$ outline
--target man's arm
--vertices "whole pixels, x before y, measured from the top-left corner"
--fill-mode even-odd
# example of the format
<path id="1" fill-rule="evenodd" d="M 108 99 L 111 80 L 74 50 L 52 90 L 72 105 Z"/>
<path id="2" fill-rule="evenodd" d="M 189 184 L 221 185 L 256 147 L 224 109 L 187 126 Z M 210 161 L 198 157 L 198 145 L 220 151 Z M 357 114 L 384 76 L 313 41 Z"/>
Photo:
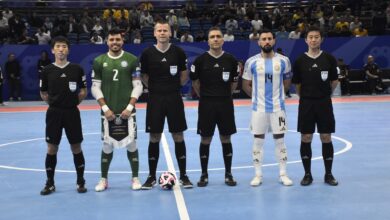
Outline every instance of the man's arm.
<path id="1" fill-rule="evenodd" d="M 84 100 L 87 95 L 87 88 L 81 88 L 78 95 L 79 103 L 80 103 Z"/>
<path id="2" fill-rule="evenodd" d="M 99 80 L 93 80 L 91 91 L 93 96 L 97 101 L 101 108 L 103 112 L 105 117 L 110 121 L 114 120 L 115 118 L 115 114 L 111 111 L 107 105 L 103 94 L 101 90 L 101 81 Z"/>
<path id="3" fill-rule="evenodd" d="M 40 91 L 40 95 L 43 101 L 46 101 L 44 102 L 48 103 L 48 92 L 46 91 Z"/>
<path id="4" fill-rule="evenodd" d="M 338 80 L 333 80 L 335 81 L 331 81 L 331 88 L 332 94 L 333 92 L 337 86 L 339 82 Z"/>
<path id="5" fill-rule="evenodd" d="M 297 95 L 300 96 L 301 84 L 295 84 L 296 92 Z"/>
<path id="6" fill-rule="evenodd" d="M 187 83 L 189 76 L 188 71 L 186 70 L 182 71 L 181 70 L 180 81 L 181 86 L 183 86 Z"/>
<path id="7" fill-rule="evenodd" d="M 147 87 L 148 87 L 148 83 L 149 77 L 147 74 L 143 73 L 142 72 L 141 77 L 142 83 Z"/>
<path id="8" fill-rule="evenodd" d="M 129 103 L 126 108 L 122 111 L 121 116 L 121 118 L 126 119 L 127 119 L 131 116 L 132 112 L 135 107 L 135 104 L 143 92 L 143 86 L 140 77 L 134 77 L 132 81 L 133 89 L 131 93 L 131 97 Z"/>
<path id="9" fill-rule="evenodd" d="M 291 79 L 286 79 L 284 80 L 283 81 L 284 91 L 288 91 L 290 87 L 291 83 Z"/>
<path id="10" fill-rule="evenodd" d="M 252 81 L 250 80 L 242 79 L 242 88 L 245 93 L 250 97 L 252 97 Z"/>
<path id="11" fill-rule="evenodd" d="M 193 80 L 192 82 L 192 86 L 194 90 L 198 97 L 200 97 L 200 81 L 198 78 L 197 80 Z"/>

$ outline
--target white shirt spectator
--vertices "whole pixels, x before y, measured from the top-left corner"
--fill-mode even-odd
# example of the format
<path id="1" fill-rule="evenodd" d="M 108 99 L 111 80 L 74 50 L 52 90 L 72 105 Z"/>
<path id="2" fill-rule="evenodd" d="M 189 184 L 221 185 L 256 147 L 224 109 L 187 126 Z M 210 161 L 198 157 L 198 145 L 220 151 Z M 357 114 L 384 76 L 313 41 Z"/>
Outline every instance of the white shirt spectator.
<path id="1" fill-rule="evenodd" d="M 95 35 L 90 39 L 91 43 L 96 44 L 103 44 L 104 42 L 102 37 L 98 35 Z"/>
<path id="2" fill-rule="evenodd" d="M 231 18 L 232 19 L 228 19 L 225 23 L 225 28 L 228 30 L 233 30 L 238 29 L 238 23 L 235 19 Z"/>
<path id="3" fill-rule="evenodd" d="M 263 25 L 263 23 L 261 19 L 257 19 L 259 20 L 252 20 L 251 22 L 253 29 L 257 30 L 258 31 L 262 29 Z"/>
<path id="4" fill-rule="evenodd" d="M 39 32 L 35 34 L 36 37 L 39 45 L 45 45 L 49 44 L 51 39 L 50 32 L 50 31 L 47 33 L 41 31 L 37 31 Z"/>
<path id="5" fill-rule="evenodd" d="M 302 33 L 296 30 L 292 31 L 289 33 L 289 34 L 288 38 L 291 39 L 299 39 L 301 34 Z"/>
<path id="6" fill-rule="evenodd" d="M 5 17 L 1 17 L 3 18 L 0 18 L 0 29 L 4 29 L 8 28 L 8 21 Z"/>
<path id="7" fill-rule="evenodd" d="M 192 35 L 188 33 L 186 33 L 182 35 L 180 39 L 180 42 L 188 42 L 192 43 L 194 40 Z"/>
<path id="8" fill-rule="evenodd" d="M 7 9 L 2 12 L 3 13 L 3 17 L 5 17 L 8 21 L 12 16 L 13 18 L 13 12 L 11 10 L 7 10 Z"/>
<path id="9" fill-rule="evenodd" d="M 234 41 L 235 38 L 233 34 L 225 33 L 223 39 L 224 37 L 224 41 L 226 42 L 230 42 Z"/>

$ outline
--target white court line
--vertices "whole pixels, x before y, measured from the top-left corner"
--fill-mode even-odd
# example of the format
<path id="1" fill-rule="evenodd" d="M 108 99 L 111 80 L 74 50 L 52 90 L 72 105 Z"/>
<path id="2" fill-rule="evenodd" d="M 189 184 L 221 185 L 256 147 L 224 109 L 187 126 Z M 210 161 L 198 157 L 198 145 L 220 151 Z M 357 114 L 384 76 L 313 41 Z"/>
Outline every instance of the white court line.
<path id="1" fill-rule="evenodd" d="M 348 151 L 352 148 L 352 143 L 342 138 L 332 135 L 332 139 L 336 139 L 346 144 L 344 148 L 339 151 L 335 152 L 334 155 L 339 155 L 344 153 Z M 10 166 L 4 165 L 0 165 L 0 168 L 14 170 L 26 171 L 41 172 L 46 172 L 45 169 L 26 168 L 20 167 Z M 40 140 L 44 140 L 44 138 L 35 138 L 1 144 L 0 143 L 0 148 L 6 146 L 14 144 L 29 142 Z M 131 171 L 110 171 L 110 174 L 131 174 Z M 239 169 L 243 169 L 254 168 L 251 164 L 250 166 L 240 166 L 232 167 L 233 170 Z M 56 169 L 56 172 L 63 173 L 74 173 L 77 171 L 71 170 L 66 170 Z M 209 168 L 208 171 L 216 171 L 225 170 L 224 166 L 223 168 Z M 278 163 L 273 163 L 271 164 L 264 164 L 261 166 L 265 167 L 274 166 L 278 166 Z M 87 171 L 86 169 L 85 173 L 94 174 L 100 174 L 100 171 Z M 301 163 L 301 160 L 291 161 L 286 163 L 291 164 Z M 200 169 L 196 169 L 188 170 L 187 168 L 187 172 L 200 172 Z M 322 156 L 312 158 L 312 161 L 317 160 L 321 160 Z M 96 132 L 92 133 L 87 133 L 83 135 L 87 135 L 100 134 L 100 132 Z M 244 130 L 248 130 L 248 128 L 236 128 L 240 131 Z M 150 173 L 147 171 L 139 171 L 139 173 Z M 297 133 L 296 131 L 292 130 L 287 130 L 290 132 Z M 315 135 L 319 135 L 316 132 Z M 162 170 L 157 172 L 163 172 Z M 195 130 L 193 129 L 187 129 L 190 130 Z M 164 137 L 165 139 L 165 134 Z"/>
<path id="2" fill-rule="evenodd" d="M 177 206 L 181 220 L 188 220 L 190 219 L 188 213 L 184 198 L 180 187 L 179 184 L 175 184 L 173 188 Z M 166 138 L 164 131 L 161 136 L 161 140 L 162 146 L 166 160 L 169 172 L 176 173 L 172 158 Z"/>

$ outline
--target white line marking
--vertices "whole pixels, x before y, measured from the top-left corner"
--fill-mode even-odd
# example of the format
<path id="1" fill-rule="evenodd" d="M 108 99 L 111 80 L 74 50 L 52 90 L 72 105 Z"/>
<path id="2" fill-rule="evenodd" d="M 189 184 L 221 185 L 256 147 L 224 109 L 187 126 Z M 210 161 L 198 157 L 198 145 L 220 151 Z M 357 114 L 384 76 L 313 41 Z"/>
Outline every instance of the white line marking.
<path id="1" fill-rule="evenodd" d="M 190 219 L 188 213 L 184 198 L 180 188 L 179 184 L 176 184 L 173 188 L 177 206 L 181 220 L 188 220 Z M 174 165 L 167 141 L 164 133 L 163 131 L 161 138 L 162 147 L 163 149 L 167 164 L 169 172 L 176 173 Z"/>

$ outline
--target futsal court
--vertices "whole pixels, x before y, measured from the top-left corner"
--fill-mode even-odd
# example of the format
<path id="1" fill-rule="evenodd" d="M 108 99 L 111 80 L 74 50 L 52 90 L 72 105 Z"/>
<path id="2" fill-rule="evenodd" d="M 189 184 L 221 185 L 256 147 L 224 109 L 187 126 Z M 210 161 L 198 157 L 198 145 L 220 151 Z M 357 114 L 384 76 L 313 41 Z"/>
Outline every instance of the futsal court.
<path id="1" fill-rule="evenodd" d="M 109 174 L 109 187 L 107 191 L 96 193 L 94 187 L 100 178 L 100 156 L 101 150 L 100 127 L 100 113 L 95 100 L 86 101 L 80 106 L 83 126 L 84 138 L 82 145 L 86 162 L 86 186 L 89 191 L 85 194 L 77 194 L 76 189 L 76 178 L 72 156 L 67 139 L 63 137 L 59 150 L 55 178 L 56 192 L 48 196 L 38 194 L 43 187 L 46 179 L 44 164 L 46 145 L 44 138 L 46 105 L 41 102 L 29 102 L 11 103 L 0 109 L 0 220 L 21 220 L 72 219 L 76 220 L 157 219 L 169 220 L 174 219 L 215 219 L 234 220 L 302 219 L 385 220 L 390 218 L 390 96 L 379 95 L 375 96 L 334 97 L 334 109 L 336 120 L 336 132 L 333 137 L 335 153 L 333 173 L 339 183 L 335 188 L 323 183 L 324 169 L 321 153 L 321 146 L 318 135 L 314 136 L 312 147 L 313 151 L 312 172 L 314 179 L 313 185 L 303 187 L 299 183 L 304 173 L 299 154 L 300 134 L 296 132 L 298 101 L 296 97 L 287 100 L 287 118 L 289 130 L 285 137 L 288 151 L 288 175 L 294 182 L 293 186 L 287 187 L 278 182 L 278 166 L 275 159 L 274 144 L 271 134 L 266 135 L 262 186 L 253 187 L 249 184 L 254 175 L 251 156 L 253 138 L 248 129 L 250 114 L 249 100 L 240 100 L 235 103 L 235 114 L 238 131 L 232 138 L 234 154 L 232 172 L 238 184 L 235 188 L 224 185 L 224 167 L 221 146 L 217 132 L 211 144 L 209 166 L 209 186 L 202 188 L 196 187 L 200 174 L 199 145 L 200 137 L 196 134 L 197 114 L 197 101 L 186 101 L 186 116 L 189 129 L 185 132 L 188 174 L 195 187 L 191 189 L 184 189 L 176 186 L 172 191 L 161 190 L 158 185 L 151 190 L 132 191 L 130 166 L 126 154 L 126 149 L 115 149 Z M 142 184 L 146 179 L 148 172 L 147 156 L 148 136 L 145 132 L 145 104 L 137 104 L 138 142 L 140 157 L 140 177 Z M 174 151 L 174 144 L 169 132 L 165 129 L 160 144 L 160 155 L 158 171 L 178 171 Z"/>

